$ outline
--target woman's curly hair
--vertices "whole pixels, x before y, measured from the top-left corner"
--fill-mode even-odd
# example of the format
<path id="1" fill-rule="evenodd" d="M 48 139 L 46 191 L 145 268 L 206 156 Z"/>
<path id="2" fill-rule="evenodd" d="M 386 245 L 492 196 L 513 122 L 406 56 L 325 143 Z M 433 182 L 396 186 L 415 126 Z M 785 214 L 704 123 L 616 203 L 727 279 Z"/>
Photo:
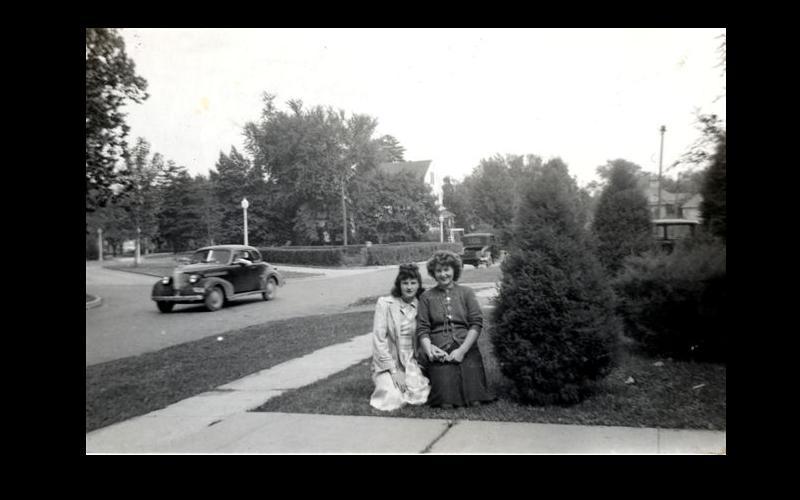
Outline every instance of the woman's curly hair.
<path id="1" fill-rule="evenodd" d="M 422 281 L 421 274 L 418 267 L 415 263 L 409 263 L 405 264 L 400 264 L 398 274 L 395 280 L 394 285 L 391 291 L 391 295 L 395 297 L 402 297 L 402 293 L 400 287 L 401 281 L 409 279 L 413 279 L 417 280 L 419 287 L 416 293 L 417 299 L 423 293 L 424 289 L 422 286 Z"/>
<path id="2" fill-rule="evenodd" d="M 460 276 L 463 265 L 459 255 L 451 251 L 445 250 L 439 250 L 434 253 L 432 257 L 427 263 L 427 271 L 430 277 L 435 278 L 434 272 L 437 265 L 444 267 L 445 266 L 450 266 L 453 270 L 453 281 L 457 282 Z"/>

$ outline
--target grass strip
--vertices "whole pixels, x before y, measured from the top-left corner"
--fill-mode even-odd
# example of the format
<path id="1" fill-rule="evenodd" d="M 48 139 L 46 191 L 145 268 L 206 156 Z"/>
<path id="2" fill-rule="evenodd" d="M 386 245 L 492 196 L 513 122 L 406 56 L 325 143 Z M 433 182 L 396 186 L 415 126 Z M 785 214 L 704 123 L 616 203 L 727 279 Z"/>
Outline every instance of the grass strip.
<path id="1" fill-rule="evenodd" d="M 271 322 L 225 333 L 220 342 L 216 335 L 149 353 L 86 367 L 86 432 L 153 411 L 286 361 L 300 357 L 327 346 L 347 341 L 353 337 L 369 332 L 372 326 L 373 311 L 294 318 Z"/>
<path id="2" fill-rule="evenodd" d="M 726 426 L 726 369 L 725 365 L 654 359 L 634 352 L 628 348 L 620 354 L 618 365 L 606 379 L 598 383 L 594 395 L 578 404 L 570 406 L 531 406 L 519 403 L 513 398 L 513 384 L 501 374 L 490 343 L 491 327 L 479 339 L 479 346 L 483 355 L 490 389 L 499 397 L 495 402 L 475 408 L 457 408 L 446 410 L 424 406 L 407 406 L 391 413 L 375 410 L 368 404 L 373 385 L 370 375 L 370 361 L 366 360 L 332 376 L 305 387 L 290 391 L 265 403 L 255 411 L 347 415 L 382 416 L 460 420 L 472 420 L 667 428 L 724 430 Z M 631 376 L 635 383 L 626 383 Z"/>

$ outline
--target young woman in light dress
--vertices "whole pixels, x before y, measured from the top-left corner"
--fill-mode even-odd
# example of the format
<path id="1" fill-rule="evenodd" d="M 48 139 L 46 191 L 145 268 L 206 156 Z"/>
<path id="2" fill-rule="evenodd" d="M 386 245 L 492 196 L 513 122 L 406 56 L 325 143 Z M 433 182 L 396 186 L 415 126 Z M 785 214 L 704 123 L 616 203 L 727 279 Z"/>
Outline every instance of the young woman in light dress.
<path id="1" fill-rule="evenodd" d="M 390 295 L 379 298 L 376 305 L 373 328 L 373 342 L 372 377 L 375 387 L 370 399 L 370 405 L 378 410 L 391 411 L 402 407 L 407 404 L 420 405 L 426 403 L 430 390 L 429 380 L 424 376 L 415 356 L 417 352 L 417 319 L 418 297 L 423 292 L 420 273 L 417 264 L 401 264 Z"/>

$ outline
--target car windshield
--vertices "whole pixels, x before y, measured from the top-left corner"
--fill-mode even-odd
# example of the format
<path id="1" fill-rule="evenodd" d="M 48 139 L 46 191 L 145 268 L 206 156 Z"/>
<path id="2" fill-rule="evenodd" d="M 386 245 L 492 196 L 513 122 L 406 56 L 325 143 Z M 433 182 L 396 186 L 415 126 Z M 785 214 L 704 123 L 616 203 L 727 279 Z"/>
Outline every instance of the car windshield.
<path id="1" fill-rule="evenodd" d="M 489 237 L 475 236 L 467 236 L 462 238 L 462 244 L 465 246 L 483 246 L 488 244 Z"/>
<path id="2" fill-rule="evenodd" d="M 230 250 L 215 249 L 199 250 L 193 254 L 190 261 L 191 264 L 204 263 L 227 264 L 230 258 Z"/>

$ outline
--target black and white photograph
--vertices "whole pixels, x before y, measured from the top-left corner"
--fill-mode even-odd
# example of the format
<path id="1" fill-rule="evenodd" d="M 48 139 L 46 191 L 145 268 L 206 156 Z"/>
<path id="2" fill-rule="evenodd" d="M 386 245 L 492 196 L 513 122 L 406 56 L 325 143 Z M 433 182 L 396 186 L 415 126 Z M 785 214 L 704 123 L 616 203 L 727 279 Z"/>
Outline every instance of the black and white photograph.
<path id="1" fill-rule="evenodd" d="M 726 28 L 86 28 L 85 103 L 86 376 L 85 455 L 726 455 L 726 382 L 728 355 L 726 252 Z"/>

